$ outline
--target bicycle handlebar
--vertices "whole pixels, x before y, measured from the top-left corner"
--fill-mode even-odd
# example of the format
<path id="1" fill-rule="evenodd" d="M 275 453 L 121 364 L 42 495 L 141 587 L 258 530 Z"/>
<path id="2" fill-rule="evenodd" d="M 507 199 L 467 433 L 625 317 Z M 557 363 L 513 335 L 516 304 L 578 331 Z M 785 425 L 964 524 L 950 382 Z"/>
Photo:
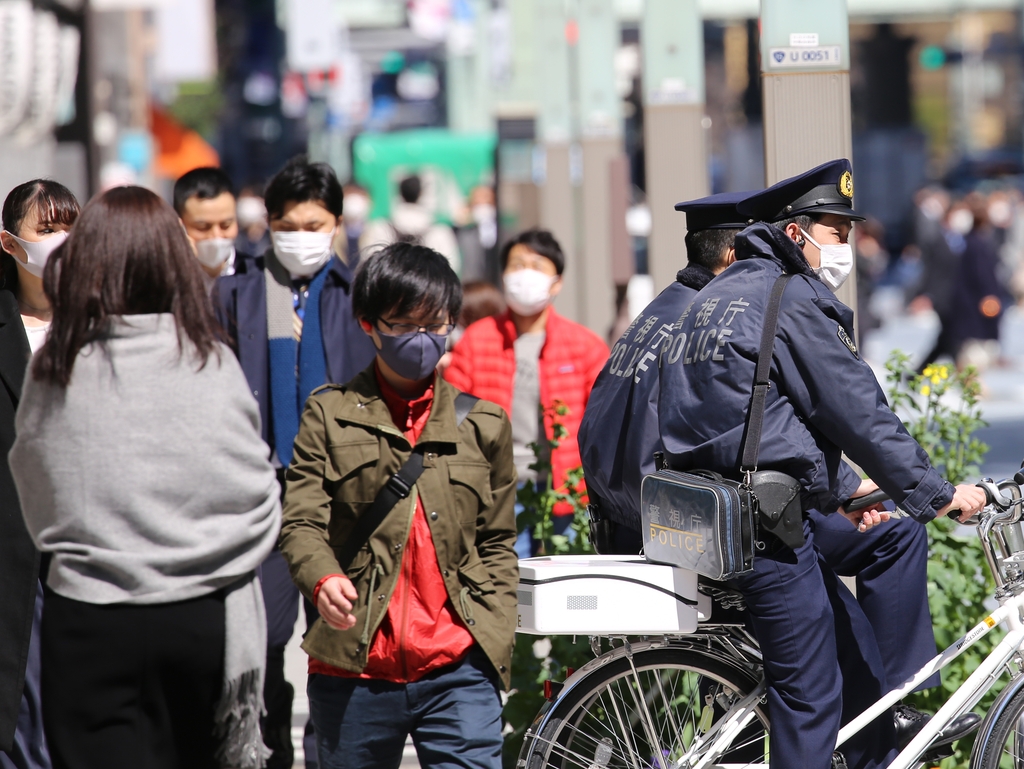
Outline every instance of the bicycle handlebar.
<path id="1" fill-rule="evenodd" d="M 856 512 L 885 501 L 891 499 L 883 490 L 878 489 L 863 496 L 851 498 L 844 507 L 845 512 Z"/>

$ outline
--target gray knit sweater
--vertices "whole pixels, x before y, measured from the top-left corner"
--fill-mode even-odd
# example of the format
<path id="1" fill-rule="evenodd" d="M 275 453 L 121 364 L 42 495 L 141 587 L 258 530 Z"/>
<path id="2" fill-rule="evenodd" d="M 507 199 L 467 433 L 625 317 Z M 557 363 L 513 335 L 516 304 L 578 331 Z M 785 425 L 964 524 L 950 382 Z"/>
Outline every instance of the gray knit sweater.
<path id="1" fill-rule="evenodd" d="M 258 409 L 234 355 L 225 347 L 200 370 L 192 354 L 180 354 L 174 320 L 170 314 L 130 315 L 114 322 L 108 337 L 85 348 L 76 359 L 70 384 L 65 390 L 27 377 L 16 421 L 17 439 L 9 456 L 28 529 L 39 549 L 53 554 L 47 585 L 60 595 L 83 602 L 149 604 L 185 600 L 222 588 L 255 569 L 272 547 L 279 529 L 279 489 L 260 430 Z"/>

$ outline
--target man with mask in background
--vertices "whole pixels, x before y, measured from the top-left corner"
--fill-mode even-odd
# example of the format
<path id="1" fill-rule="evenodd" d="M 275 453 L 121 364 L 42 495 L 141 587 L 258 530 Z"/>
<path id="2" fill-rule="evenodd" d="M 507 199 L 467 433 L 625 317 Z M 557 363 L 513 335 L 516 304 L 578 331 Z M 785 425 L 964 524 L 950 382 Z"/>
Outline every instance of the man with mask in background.
<path id="1" fill-rule="evenodd" d="M 285 470 L 290 463 L 301 410 L 310 392 L 326 383 L 345 383 L 375 359 L 375 348 L 353 317 L 351 299 L 352 274 L 347 265 L 333 253 L 332 242 L 342 224 L 343 190 L 330 166 L 298 157 L 289 162 L 268 184 L 265 195 L 273 246 L 264 254 L 264 267 L 219 279 L 214 289 L 214 306 L 261 410 L 262 429 L 283 488 Z M 267 769 L 292 767 L 291 728 L 292 687 L 284 680 L 284 651 L 297 618 L 299 595 L 281 553 L 276 548 L 262 565 L 260 573 L 268 619 L 268 655 L 265 697 L 264 741 L 274 751 Z"/>
<path id="2" fill-rule="evenodd" d="M 508 311 L 470 324 L 455 347 L 444 377 L 459 389 L 500 405 L 510 416 L 512 424 L 513 454 L 520 483 L 546 483 L 530 465 L 536 461 L 531 442 L 546 447 L 553 436 L 553 421 L 559 421 L 568 433 L 549 455 L 554 488 L 563 490 L 568 472 L 581 464 L 577 435 L 593 384 L 609 353 L 606 344 L 592 331 L 557 314 L 550 302 L 561 291 L 565 259 L 561 248 L 550 232 L 534 229 L 525 231 L 504 245 L 500 257 Z M 555 507 L 556 533 L 564 533 L 572 521 L 571 506 L 562 502 Z M 520 557 L 530 557 L 536 545 L 524 531 L 516 545 Z M 555 415 L 553 407 L 558 400 L 566 406 L 567 414 Z"/>
<path id="3" fill-rule="evenodd" d="M 236 200 L 230 179 L 222 170 L 212 167 L 201 167 L 188 172 L 178 179 L 173 188 L 173 204 L 195 249 L 197 258 L 203 270 L 207 286 L 211 289 L 216 278 L 246 272 L 254 259 L 248 254 L 236 252 L 235 242 L 239 232 L 236 207 Z"/>

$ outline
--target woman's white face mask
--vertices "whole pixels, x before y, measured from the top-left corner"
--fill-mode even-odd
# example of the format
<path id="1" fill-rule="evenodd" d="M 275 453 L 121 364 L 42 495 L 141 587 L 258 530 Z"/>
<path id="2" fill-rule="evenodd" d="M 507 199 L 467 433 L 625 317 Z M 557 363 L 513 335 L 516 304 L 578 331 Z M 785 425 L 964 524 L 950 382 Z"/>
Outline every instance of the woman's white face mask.
<path id="1" fill-rule="evenodd" d="M 814 240 L 808 233 L 801 228 L 801 232 L 806 239 L 820 251 L 820 262 L 818 268 L 813 268 L 817 276 L 834 290 L 839 288 L 846 280 L 853 270 L 854 262 L 852 245 L 848 243 L 823 245 Z"/>
<path id="2" fill-rule="evenodd" d="M 57 232 L 39 241 L 31 241 L 25 240 L 7 231 L 11 238 L 21 245 L 27 257 L 27 262 L 17 261 L 31 274 L 37 277 L 41 277 L 51 254 L 68 238 L 68 232 Z"/>

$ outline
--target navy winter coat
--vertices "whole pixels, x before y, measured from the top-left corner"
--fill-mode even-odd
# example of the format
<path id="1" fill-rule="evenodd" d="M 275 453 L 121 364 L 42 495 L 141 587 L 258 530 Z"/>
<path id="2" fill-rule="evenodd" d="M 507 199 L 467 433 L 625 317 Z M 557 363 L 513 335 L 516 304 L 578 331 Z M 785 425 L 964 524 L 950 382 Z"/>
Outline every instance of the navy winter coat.
<path id="1" fill-rule="evenodd" d="M 696 295 L 661 360 L 659 412 L 660 432 L 669 463 L 676 467 L 709 469 L 738 479 L 743 433 L 750 401 L 767 300 L 776 279 L 783 271 L 795 274 L 783 296 L 775 341 L 758 467 L 788 473 L 801 483 L 804 510 L 835 511 L 842 450 L 898 504 L 919 521 L 928 521 L 953 498 L 953 487 L 942 478 L 890 408 L 870 368 L 860 358 L 853 341 L 853 315 L 812 272 L 798 247 L 779 229 L 759 222 L 743 230 L 735 240 L 737 261 Z"/>
<path id="2" fill-rule="evenodd" d="M 578 439 L 587 486 L 592 501 L 598 501 L 603 514 L 613 521 L 637 530 L 641 529 L 640 512 L 640 485 L 644 476 L 654 472 L 654 453 L 662 450 L 658 430 L 658 378 L 657 363 L 662 343 L 673 334 L 673 325 L 700 289 L 714 278 L 714 273 L 698 265 L 690 265 L 643 310 L 613 347 L 609 358 L 594 384 L 580 428 Z"/>
<path id="3" fill-rule="evenodd" d="M 218 278 L 214 288 L 212 299 L 217 317 L 227 334 L 260 409 L 263 437 L 273 450 L 275 446 L 271 432 L 269 370 L 265 275 L 263 270 L 256 265 L 234 275 Z M 373 343 L 359 326 L 352 312 L 351 295 L 352 272 L 339 258 L 333 256 L 329 268 L 329 273 L 320 297 L 320 317 L 327 372 L 327 383 L 346 383 L 370 364 L 376 353 Z"/>

